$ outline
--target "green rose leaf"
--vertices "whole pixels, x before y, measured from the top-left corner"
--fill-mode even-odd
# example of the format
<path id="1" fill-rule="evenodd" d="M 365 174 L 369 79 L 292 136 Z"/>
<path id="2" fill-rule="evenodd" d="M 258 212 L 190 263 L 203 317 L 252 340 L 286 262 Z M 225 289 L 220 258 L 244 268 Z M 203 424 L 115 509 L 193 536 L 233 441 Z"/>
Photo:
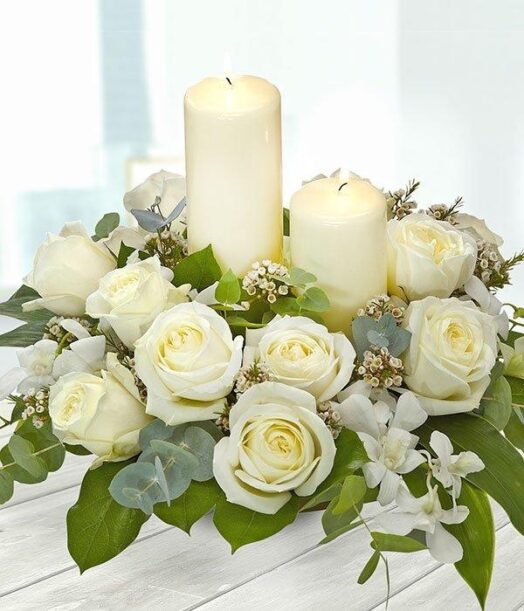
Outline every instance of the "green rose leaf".
<path id="1" fill-rule="evenodd" d="M 464 554 L 462 559 L 455 564 L 455 568 L 474 592 L 482 608 L 484 608 L 492 576 L 495 548 L 495 531 L 490 502 L 485 492 L 464 481 L 457 504 L 467 506 L 471 512 L 463 523 L 454 525 L 443 525 L 446 529 L 458 539 L 462 546 Z"/>
<path id="2" fill-rule="evenodd" d="M 117 228 L 120 222 L 120 218 L 119 214 L 115 212 L 111 212 L 104 215 L 100 221 L 99 220 L 95 228 L 95 236 L 93 236 L 94 242 L 104 238 L 108 237 L 113 230 Z"/>
<path id="3" fill-rule="evenodd" d="M 118 269 L 122 268 L 126 266 L 128 257 L 136 250 L 132 247 L 128 246 L 122 242 L 118 253 L 117 260 L 117 267 Z"/>
<path id="4" fill-rule="evenodd" d="M 189 534 L 193 525 L 213 508 L 221 495 L 221 491 L 214 478 L 203 482 L 192 481 L 188 489 L 179 497 L 171 501 L 169 505 L 165 502 L 156 504 L 154 508 L 154 514 L 166 523 L 177 527 Z"/>
<path id="5" fill-rule="evenodd" d="M 519 532 L 524 533 L 524 459 L 516 448 L 494 427 L 482 417 L 471 414 L 458 414 L 444 417 L 431 417 L 414 433 L 420 437 L 420 441 L 430 452 L 429 441 L 431 433 L 435 430 L 439 430 L 450 438 L 456 452 L 474 451 L 484 463 L 485 470 L 467 475 L 466 479 L 479 488 L 483 490 L 503 507 L 514 526 Z"/>
<path id="6" fill-rule="evenodd" d="M 492 380 L 481 401 L 480 406 L 481 415 L 492 424 L 496 428 L 501 431 L 506 425 L 511 415 L 512 405 L 512 394 L 510 385 L 504 376 Z"/>
<path id="7" fill-rule="evenodd" d="M 214 523 L 217 529 L 224 539 L 229 542 L 233 553 L 243 546 L 272 536 L 294 521 L 299 509 L 299 500 L 294 496 L 276 513 L 272 515 L 259 513 L 238 505 L 230 503 L 222 496 L 217 503 L 214 515 Z"/>
<path id="8" fill-rule="evenodd" d="M 240 284 L 238 279 L 231 269 L 229 269 L 221 278 L 217 286 L 215 293 L 215 297 L 218 302 L 222 304 L 231 305 L 235 304 L 240 300 L 241 292 Z"/>
<path id="9" fill-rule="evenodd" d="M 40 309 L 28 312 L 23 312 L 23 304 L 33 300 L 39 298 L 39 294 L 33 289 L 23 284 L 6 302 L 0 304 L 0 315 L 3 315 L 27 322 L 36 322 L 43 321 L 46 323 L 54 314 L 46 309 Z"/>
<path id="10" fill-rule="evenodd" d="M 88 471 L 83 479 L 78 500 L 69 510 L 67 516 L 68 549 L 72 557 L 82 572 L 92 567 L 103 563 L 119 554 L 135 540 L 143 524 L 149 518 L 142 511 L 124 507 L 114 500 L 108 490 L 111 482 L 118 472 L 131 463 L 127 462 L 104 463 L 97 469 Z"/>
<path id="11" fill-rule="evenodd" d="M 221 270 L 214 256 L 211 244 L 207 247 L 190 255 L 179 262 L 174 270 L 174 284 L 177 286 L 188 283 L 194 288 L 200 291 L 208 287 L 221 278 Z"/>
<path id="12" fill-rule="evenodd" d="M 325 312 L 329 310 L 330 304 L 328 297 L 323 290 L 317 287 L 310 287 L 304 291 L 304 293 L 300 296 L 296 300 L 300 308 L 310 311 L 320 313 Z"/>

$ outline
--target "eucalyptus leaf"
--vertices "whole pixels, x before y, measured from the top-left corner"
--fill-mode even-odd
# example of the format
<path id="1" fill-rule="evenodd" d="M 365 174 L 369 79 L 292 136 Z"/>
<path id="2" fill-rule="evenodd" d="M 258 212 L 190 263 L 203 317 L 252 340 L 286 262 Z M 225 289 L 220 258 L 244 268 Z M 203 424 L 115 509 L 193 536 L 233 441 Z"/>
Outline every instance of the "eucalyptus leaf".
<path id="1" fill-rule="evenodd" d="M 132 209 L 131 212 L 137 221 L 140 227 L 146 231 L 151 232 L 157 231 L 163 227 L 164 223 L 164 219 L 161 215 L 156 213 L 149 210 Z"/>
<path id="2" fill-rule="evenodd" d="M 149 447 L 150 442 L 155 439 L 169 439 L 173 434 L 175 427 L 167 425 L 160 419 L 156 419 L 141 430 L 139 434 L 139 445 L 141 450 L 144 450 Z"/>
<path id="3" fill-rule="evenodd" d="M 154 464 L 146 462 L 141 464 L 137 462 L 129 465 L 119 471 L 111 482 L 109 487 L 109 491 L 113 499 L 122 506 L 141 510 L 148 515 L 152 513 L 154 504 L 159 501 L 167 499 L 158 483 L 156 468 Z"/>
<path id="4" fill-rule="evenodd" d="M 11 347 L 26 347 L 31 345 L 42 339 L 48 319 L 46 314 L 46 320 L 36 320 L 32 319 L 29 323 L 16 328 L 13 330 L 0 335 L 0 346 Z"/>
<path id="5" fill-rule="evenodd" d="M 297 267 L 294 267 L 290 269 L 288 277 L 280 278 L 282 281 L 291 286 L 302 288 L 309 284 L 313 283 L 318 279 L 315 275 L 302 269 Z"/>
<path id="6" fill-rule="evenodd" d="M 175 207 L 164 221 L 164 227 L 170 224 L 180 216 L 186 206 L 186 197 L 183 197 L 180 201 Z"/>
<path id="7" fill-rule="evenodd" d="M 391 355 L 397 357 L 401 355 L 409 345 L 411 337 L 410 332 L 398 326 L 392 314 L 386 313 L 378 320 L 365 316 L 360 316 L 355 318 L 352 323 L 353 344 L 354 344 L 359 360 L 362 360 L 366 351 L 374 347 L 387 347 Z"/>
<path id="8" fill-rule="evenodd" d="M 113 230 L 117 228 L 120 222 L 120 216 L 117 212 L 112 212 L 104 215 L 100 221 L 96 224 L 95 231 L 95 241 L 108 237 Z"/>
<path id="9" fill-rule="evenodd" d="M 14 482 L 13 478 L 9 472 L 4 469 L 0 469 L 0 505 L 5 503 L 12 497 L 14 489 Z"/>
<path id="10" fill-rule="evenodd" d="M 44 462 L 39 456 L 35 455 L 35 449 L 31 443 L 18 435 L 14 434 L 10 439 L 8 446 L 12 457 L 18 466 L 26 471 L 35 478 L 46 477 L 47 475 L 47 470 Z"/>
<path id="11" fill-rule="evenodd" d="M 290 316 L 294 316 L 299 315 L 301 309 L 299 304 L 296 298 L 292 297 L 282 297 L 277 299 L 275 303 L 271 304 L 271 310 L 275 313 L 281 316 L 289 315 Z"/>
<path id="12" fill-rule="evenodd" d="M 300 308 L 314 312 L 322 313 L 329 310 L 330 304 L 328 297 L 323 290 L 317 287 L 309 287 L 304 292 L 304 293 L 297 298 L 297 302 Z"/>
<path id="13" fill-rule="evenodd" d="M 214 256 L 211 244 L 207 247 L 190 255 L 179 262 L 174 269 L 174 282 L 176 286 L 188 283 L 194 288 L 201 291 L 210 286 L 215 282 L 220 280 L 222 274 L 219 266 Z"/>

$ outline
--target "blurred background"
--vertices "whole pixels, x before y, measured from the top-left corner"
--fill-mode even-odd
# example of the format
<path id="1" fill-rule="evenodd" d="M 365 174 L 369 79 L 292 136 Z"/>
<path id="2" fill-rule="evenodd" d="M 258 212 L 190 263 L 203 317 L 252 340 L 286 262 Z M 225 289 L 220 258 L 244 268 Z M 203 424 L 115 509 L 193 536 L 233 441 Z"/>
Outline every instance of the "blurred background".
<path id="1" fill-rule="evenodd" d="M 222 72 L 224 54 L 231 54 L 234 72 L 265 76 L 280 88 L 283 100 L 284 190 L 286 201 L 304 179 L 343 165 L 389 190 L 400 187 L 412 177 L 421 180 L 420 204 L 449 203 L 462 194 L 469 211 L 486 218 L 490 227 L 505 237 L 504 255 L 524 247 L 524 4 L 518 0 L 250 0 L 21 0 L 2 3 L 0 10 L 0 60 L 3 85 L 0 100 L 0 288 L 16 287 L 31 265 L 32 255 L 48 229 L 57 232 L 65 221 L 80 219 L 91 229 L 103 212 L 121 209 L 122 193 L 160 168 L 183 172 L 183 95 L 187 87 L 205 76 Z M 523 269 L 513 277 L 522 287 L 506 290 L 505 297 L 516 301 L 524 295 Z"/>

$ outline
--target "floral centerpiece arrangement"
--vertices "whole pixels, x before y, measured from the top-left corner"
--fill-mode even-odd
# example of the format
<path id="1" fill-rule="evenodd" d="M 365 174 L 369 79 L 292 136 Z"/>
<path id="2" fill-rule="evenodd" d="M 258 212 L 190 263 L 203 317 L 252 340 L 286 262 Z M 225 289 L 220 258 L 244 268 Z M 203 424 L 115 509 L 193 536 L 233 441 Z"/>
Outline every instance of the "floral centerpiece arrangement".
<path id="1" fill-rule="evenodd" d="M 81 572 L 123 552 L 152 514 L 188 533 L 195 522 L 212 511 L 215 528 L 234 550 L 277 533 L 305 511 L 320 512 L 326 543 L 362 524 L 369 530 L 370 556 L 358 580 L 365 583 L 390 551 L 429 554 L 439 562 L 452 563 L 483 606 L 489 589 L 495 546 L 490 496 L 502 507 L 517 530 L 524 532 L 524 416 L 524 361 L 523 308 L 506 304 L 506 310 L 494 294 L 510 282 L 511 269 L 524 259 L 523 253 L 506 260 L 499 251 L 503 241 L 480 220 L 462 212 L 460 201 L 419 211 L 413 198 L 418 182 L 388 194 L 388 294 L 376 295 L 358 311 L 346 333 L 331 333 L 322 321 L 330 301 L 310 272 L 272 260 L 256 261 L 242 278 L 218 265 L 212 246 L 187 254 L 180 178 L 162 171 L 125 196 L 125 205 L 135 216 L 139 227 L 122 227 L 117 212 L 104 215 L 91 236 L 80 223 L 71 223 L 41 244 L 25 283 L 0 309 L 0 313 L 26 323 L 0 337 L 0 346 L 18 346 L 19 366 L 0 379 L 0 397 L 9 401 L 13 410 L 1 420 L 14 431 L 0 453 L 0 503 L 13 495 L 14 482 L 36 484 L 61 467 L 66 453 L 92 455 L 93 461 L 83 480 L 78 500 L 67 515 L 68 547 Z"/>

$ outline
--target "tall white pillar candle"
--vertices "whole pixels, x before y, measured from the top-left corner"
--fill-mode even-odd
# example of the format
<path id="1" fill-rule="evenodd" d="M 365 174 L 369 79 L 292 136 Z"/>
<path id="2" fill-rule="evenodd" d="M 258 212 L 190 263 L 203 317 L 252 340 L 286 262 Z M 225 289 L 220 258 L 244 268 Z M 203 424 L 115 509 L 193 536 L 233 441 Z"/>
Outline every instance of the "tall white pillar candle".
<path id="1" fill-rule="evenodd" d="M 323 315 L 329 330 L 349 333 L 352 319 L 369 298 L 386 293 L 387 284 L 386 247 L 386 202 L 384 194 L 365 180 L 353 177 L 344 181 L 337 177 L 313 180 L 292 196 L 290 207 L 290 245 L 292 265 L 316 274 L 319 286 L 325 290 L 331 302 L 330 311 Z"/>
<path id="2" fill-rule="evenodd" d="M 211 244 L 217 259 L 224 271 L 231 267 L 236 274 L 244 274 L 254 261 L 262 259 L 280 260 L 282 255 L 282 200 L 281 105 L 279 90 L 266 80 L 252 76 L 229 76 L 205 79 L 188 90 L 185 97 L 185 137 L 189 251 L 194 252 Z"/>

